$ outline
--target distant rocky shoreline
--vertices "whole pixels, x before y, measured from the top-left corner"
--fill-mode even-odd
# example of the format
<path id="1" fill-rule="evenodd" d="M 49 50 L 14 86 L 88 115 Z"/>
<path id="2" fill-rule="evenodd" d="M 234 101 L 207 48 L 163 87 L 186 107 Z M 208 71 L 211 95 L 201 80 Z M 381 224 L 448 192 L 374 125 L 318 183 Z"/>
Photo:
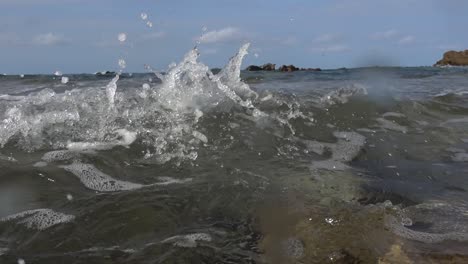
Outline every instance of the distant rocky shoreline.
<path id="1" fill-rule="evenodd" d="M 265 64 L 261 66 L 253 65 L 248 66 L 245 70 L 248 71 L 276 71 L 285 72 L 304 71 L 321 71 L 321 69 L 319 68 L 300 68 L 296 67 L 293 65 L 283 65 L 277 69 L 276 68 L 276 64 L 268 63 Z"/>
<path id="2" fill-rule="evenodd" d="M 434 66 L 468 66 L 468 50 L 463 50 L 465 51 L 448 51 L 444 53 L 443 58 L 434 64 Z"/>

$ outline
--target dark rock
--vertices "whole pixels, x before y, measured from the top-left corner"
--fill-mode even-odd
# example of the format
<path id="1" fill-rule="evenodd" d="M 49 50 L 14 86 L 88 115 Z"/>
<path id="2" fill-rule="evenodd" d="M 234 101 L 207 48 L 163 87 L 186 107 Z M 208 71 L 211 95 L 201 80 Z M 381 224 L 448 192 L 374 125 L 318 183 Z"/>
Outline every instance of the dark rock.
<path id="1" fill-rule="evenodd" d="M 298 68 L 293 65 L 282 65 L 279 69 L 279 71 L 284 72 L 290 72 L 297 71 L 300 69 Z"/>
<path id="2" fill-rule="evenodd" d="M 323 71 L 319 68 L 302 68 L 299 70 L 304 71 Z"/>
<path id="3" fill-rule="evenodd" d="M 247 67 L 246 70 L 247 71 L 261 71 L 263 70 L 262 67 L 260 67 L 255 65 L 251 65 Z"/>
<path id="4" fill-rule="evenodd" d="M 116 72 L 110 71 L 104 71 L 102 72 L 96 72 L 95 75 L 98 76 L 115 76 Z"/>
<path id="5" fill-rule="evenodd" d="M 268 63 L 266 65 L 265 63 L 262 67 L 263 70 L 266 71 L 275 71 L 276 69 L 276 64 Z"/>
<path id="6" fill-rule="evenodd" d="M 466 51 L 461 51 L 459 52 L 455 51 L 451 51 L 445 52 L 442 59 L 437 62 L 434 66 L 468 66 L 468 50 L 464 50 Z"/>

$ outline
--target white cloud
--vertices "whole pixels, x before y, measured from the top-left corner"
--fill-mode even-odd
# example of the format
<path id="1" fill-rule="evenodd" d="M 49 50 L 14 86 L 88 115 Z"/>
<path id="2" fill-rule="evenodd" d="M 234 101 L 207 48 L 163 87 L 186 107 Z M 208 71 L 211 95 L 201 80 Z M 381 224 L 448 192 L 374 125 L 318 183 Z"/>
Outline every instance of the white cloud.
<path id="1" fill-rule="evenodd" d="M 415 38 L 414 36 L 410 35 L 403 37 L 400 39 L 399 38 L 398 44 L 403 45 L 410 44 L 414 42 Z"/>
<path id="2" fill-rule="evenodd" d="M 340 35 L 328 33 L 319 36 L 315 38 L 312 42 L 316 44 L 310 49 L 310 50 L 315 53 L 338 53 L 348 51 L 350 50 L 349 46 L 343 43 L 343 37 Z"/>
<path id="3" fill-rule="evenodd" d="M 48 46 L 62 45 L 67 43 L 68 42 L 66 39 L 59 35 L 52 33 L 44 33 L 46 34 L 41 34 L 36 36 L 33 40 L 33 44 L 39 45 Z"/>
<path id="4" fill-rule="evenodd" d="M 312 41 L 315 43 L 324 43 L 337 42 L 342 40 L 342 36 L 334 34 L 326 33 L 328 34 L 324 34 L 317 37 Z"/>
<path id="5" fill-rule="evenodd" d="M 312 47 L 311 50 L 312 52 L 319 53 L 336 53 L 345 52 L 351 50 L 349 46 L 342 44 L 329 44 L 331 45 L 316 47 Z"/>
<path id="6" fill-rule="evenodd" d="M 371 39 L 378 40 L 386 40 L 393 39 L 399 35 L 398 31 L 394 29 L 390 29 L 390 30 L 379 32 L 375 32 L 375 33 L 371 35 Z"/>
<path id="7" fill-rule="evenodd" d="M 243 37 L 244 34 L 242 33 L 240 29 L 232 27 L 228 27 L 221 29 L 207 32 L 200 37 L 200 40 L 199 38 L 200 43 L 216 43 L 237 40 Z"/>

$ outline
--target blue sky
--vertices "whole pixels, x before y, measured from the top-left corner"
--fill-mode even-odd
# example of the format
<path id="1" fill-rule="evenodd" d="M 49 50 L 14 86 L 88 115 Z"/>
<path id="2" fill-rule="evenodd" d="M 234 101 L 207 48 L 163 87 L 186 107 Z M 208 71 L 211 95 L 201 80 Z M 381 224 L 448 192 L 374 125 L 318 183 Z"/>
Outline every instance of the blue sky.
<path id="1" fill-rule="evenodd" d="M 252 42 L 250 53 L 243 65 L 271 62 L 278 64 L 293 64 L 303 67 L 319 67 L 324 68 L 355 67 L 375 64 L 409 66 L 432 65 L 448 49 L 468 49 L 468 35 L 465 30 L 468 23 L 468 1 L 460 0 L 248 0 L 93 0 L 0 0 L 0 73 L 51 73 L 57 70 L 67 73 L 93 72 L 104 70 L 117 70 L 119 57 L 125 59 L 127 64 L 126 72 L 145 72 L 144 64 L 148 64 L 159 70 L 164 70 L 172 62 L 176 62 L 200 40 L 201 61 L 212 67 L 223 66 L 244 42 Z M 124 43 L 118 40 L 119 33 L 126 33 L 127 39 Z M 149 17 L 143 21 L 140 13 L 146 13 Z M 147 25 L 148 21 L 152 23 L 152 28 Z"/>

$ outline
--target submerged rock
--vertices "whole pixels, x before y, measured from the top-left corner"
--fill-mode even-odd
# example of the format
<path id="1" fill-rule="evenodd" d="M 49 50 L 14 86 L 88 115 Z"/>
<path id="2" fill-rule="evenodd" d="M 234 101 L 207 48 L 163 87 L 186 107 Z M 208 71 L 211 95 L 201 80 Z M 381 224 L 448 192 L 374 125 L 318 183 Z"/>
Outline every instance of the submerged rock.
<path id="1" fill-rule="evenodd" d="M 468 50 L 463 50 L 465 51 L 458 51 L 460 52 L 455 51 L 451 51 L 445 52 L 442 59 L 437 62 L 434 66 L 468 66 Z"/>

